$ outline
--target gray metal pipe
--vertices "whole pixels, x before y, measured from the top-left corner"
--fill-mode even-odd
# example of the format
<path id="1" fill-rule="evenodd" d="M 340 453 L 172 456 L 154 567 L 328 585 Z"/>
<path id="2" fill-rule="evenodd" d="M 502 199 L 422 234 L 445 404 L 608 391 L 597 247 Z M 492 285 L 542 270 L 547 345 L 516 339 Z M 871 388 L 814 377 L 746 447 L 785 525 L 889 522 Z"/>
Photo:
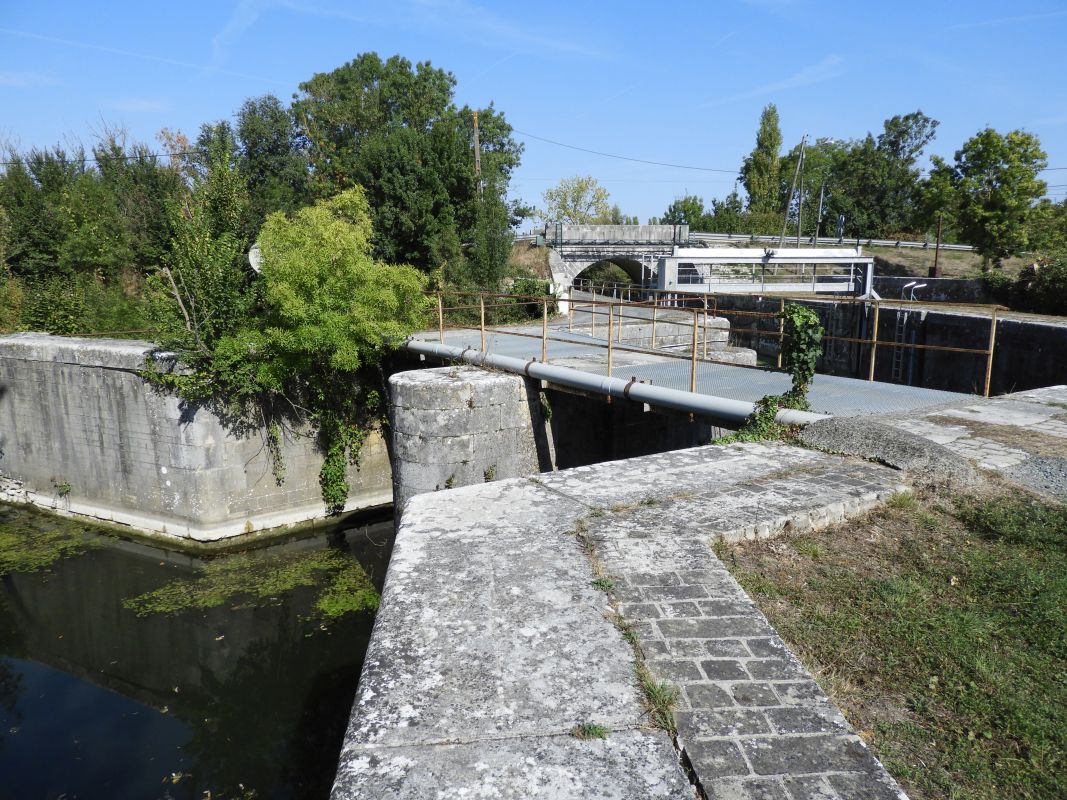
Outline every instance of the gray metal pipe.
<path id="1" fill-rule="evenodd" d="M 570 368 L 479 351 L 469 347 L 464 348 L 409 338 L 403 347 L 410 352 L 450 360 L 460 360 L 477 366 L 490 367 L 572 388 L 644 403 L 652 406 L 690 413 L 728 424 L 742 424 L 754 413 L 754 403 L 695 393 L 592 374 Z M 805 425 L 830 416 L 782 408 L 775 417 L 782 424 Z"/>

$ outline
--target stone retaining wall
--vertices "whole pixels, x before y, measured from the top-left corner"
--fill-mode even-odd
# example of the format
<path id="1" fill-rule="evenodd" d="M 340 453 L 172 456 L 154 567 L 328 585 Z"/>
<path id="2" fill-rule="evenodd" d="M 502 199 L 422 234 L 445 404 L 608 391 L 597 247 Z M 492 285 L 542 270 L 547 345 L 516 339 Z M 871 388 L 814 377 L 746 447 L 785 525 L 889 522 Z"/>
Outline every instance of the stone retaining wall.
<path id="1" fill-rule="evenodd" d="M 182 409 L 177 398 L 154 391 L 138 374 L 151 347 L 145 342 L 57 337 L 33 333 L 0 337 L 0 482 L 6 489 L 6 498 L 127 525 L 143 531 L 206 542 L 324 517 L 318 477 L 322 459 L 314 440 L 301 430 L 283 430 L 284 483 L 276 483 L 261 432 L 237 436 L 208 409 Z M 351 469 L 348 477 L 353 488 L 348 509 L 386 506 L 391 500 L 389 461 L 382 437 L 373 435 L 365 445 L 361 470 Z"/>

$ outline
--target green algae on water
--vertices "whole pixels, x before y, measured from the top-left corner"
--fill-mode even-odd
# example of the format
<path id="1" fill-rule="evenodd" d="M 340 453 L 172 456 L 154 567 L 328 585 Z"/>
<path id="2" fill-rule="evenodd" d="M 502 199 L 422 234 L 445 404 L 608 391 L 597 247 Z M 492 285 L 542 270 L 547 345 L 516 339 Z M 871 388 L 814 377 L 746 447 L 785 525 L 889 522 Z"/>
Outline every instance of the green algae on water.
<path id="1" fill-rule="evenodd" d="M 335 618 L 352 611 L 375 610 L 380 597 L 362 567 L 341 551 L 329 549 L 319 551 L 269 557 L 246 554 L 221 557 L 206 563 L 198 576 L 174 581 L 157 589 L 123 601 L 123 605 L 141 616 L 160 613 L 175 613 L 188 610 L 214 608 L 233 601 L 239 606 L 268 601 L 300 586 L 323 586 L 314 606 L 323 617 Z"/>
<path id="2" fill-rule="evenodd" d="M 58 560 L 78 555 L 97 544 L 87 536 L 85 527 L 78 523 L 31 509 L 0 504 L 0 576 L 15 572 L 33 572 L 46 569 Z"/>

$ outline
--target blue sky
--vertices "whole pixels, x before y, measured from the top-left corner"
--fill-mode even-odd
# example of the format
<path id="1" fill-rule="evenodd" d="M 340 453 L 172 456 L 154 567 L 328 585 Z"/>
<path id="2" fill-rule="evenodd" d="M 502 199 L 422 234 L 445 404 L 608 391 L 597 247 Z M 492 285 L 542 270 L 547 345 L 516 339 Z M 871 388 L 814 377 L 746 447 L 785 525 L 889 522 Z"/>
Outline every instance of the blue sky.
<path id="1" fill-rule="evenodd" d="M 229 117 L 246 97 L 272 93 L 288 102 L 300 82 L 369 51 L 428 61 L 457 75 L 457 102 L 478 106 L 494 101 L 527 145 L 513 193 L 537 205 L 544 189 L 577 172 L 597 177 L 624 211 L 646 220 L 685 192 L 712 198 L 729 192 L 740 161 L 753 146 L 760 110 L 769 101 L 778 104 L 787 147 L 803 136 L 852 138 L 879 131 L 886 117 L 919 109 L 942 122 L 930 151 L 950 158 L 961 143 L 987 125 L 1002 131 L 1021 128 L 1039 135 L 1052 167 L 1067 167 L 1067 4 L 1062 0 L 1018 0 L 1014 2 L 731 0 L 684 3 L 589 2 L 489 3 L 484 0 L 396 0 L 372 3 L 331 0 L 248 0 L 241 2 L 0 2 L 0 139 L 24 148 L 78 139 L 88 141 L 105 126 L 124 126 L 133 138 L 151 141 L 162 126 L 192 134 L 206 121 Z M 548 144 L 529 135 L 599 151 L 726 172 L 671 168 L 611 159 Z M 1044 173 L 1054 199 L 1067 197 L 1067 169 Z"/>

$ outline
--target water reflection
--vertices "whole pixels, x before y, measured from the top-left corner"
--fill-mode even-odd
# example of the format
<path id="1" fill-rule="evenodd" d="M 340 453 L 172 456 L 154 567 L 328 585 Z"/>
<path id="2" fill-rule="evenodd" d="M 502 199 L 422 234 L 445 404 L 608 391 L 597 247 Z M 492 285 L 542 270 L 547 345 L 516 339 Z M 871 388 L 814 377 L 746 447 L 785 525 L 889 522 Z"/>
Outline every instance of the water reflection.
<path id="1" fill-rule="evenodd" d="M 327 797 L 373 621 L 372 612 L 351 613 L 326 625 L 313 609 L 318 587 L 300 587 L 256 606 L 230 605 L 204 610 L 138 617 L 121 602 L 196 571 L 195 559 L 129 542 L 113 542 L 55 563 L 45 572 L 9 574 L 0 579 L 0 798 L 195 798 L 210 797 L 314 798 Z M 380 590 L 391 548 L 393 522 L 386 522 L 281 545 L 276 552 L 332 545 L 353 554 Z"/>

